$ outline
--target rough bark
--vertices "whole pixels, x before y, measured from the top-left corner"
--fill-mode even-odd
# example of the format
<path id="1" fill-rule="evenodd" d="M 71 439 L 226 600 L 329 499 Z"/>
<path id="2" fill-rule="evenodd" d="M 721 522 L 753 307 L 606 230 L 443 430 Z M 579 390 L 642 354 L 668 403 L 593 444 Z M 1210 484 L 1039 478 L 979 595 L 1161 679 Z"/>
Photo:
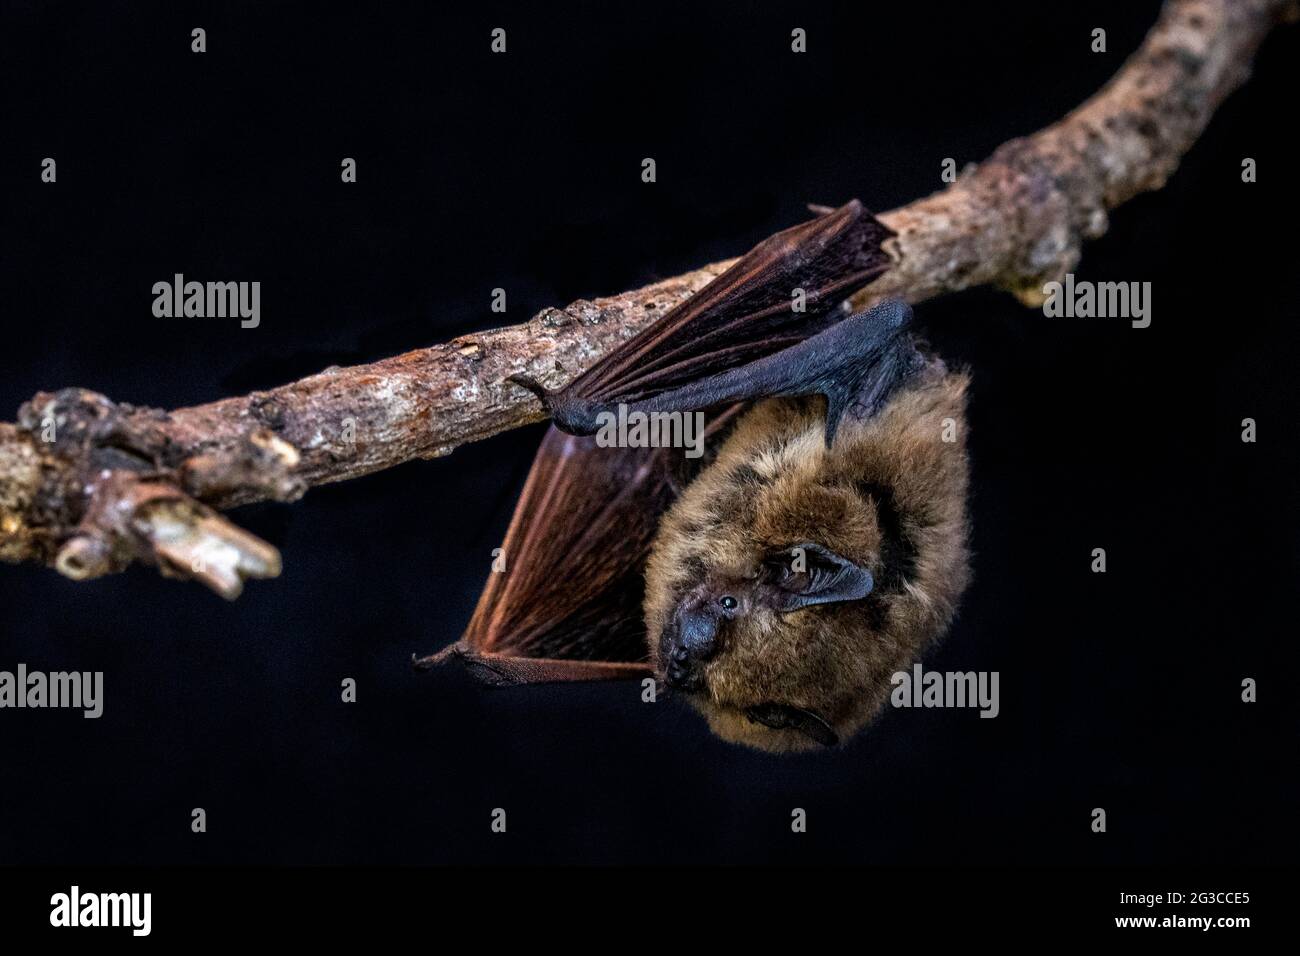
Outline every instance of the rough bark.
<path id="1" fill-rule="evenodd" d="M 78 580 L 122 569 L 135 559 L 154 564 L 167 574 L 196 578 L 230 599 L 238 595 L 246 578 L 277 575 L 281 561 L 275 549 L 235 527 L 216 510 L 261 500 L 294 501 L 310 486 L 353 478 L 410 460 L 448 455 L 456 446 L 541 419 L 535 399 L 505 379 L 519 372 L 555 388 L 709 282 L 731 263 L 722 262 L 632 292 L 544 311 L 523 325 L 486 331 L 363 366 L 331 369 L 279 388 L 171 412 L 113 403 L 102 395 L 75 388 L 37 395 L 21 407 L 16 424 L 0 424 L 0 560 L 43 562 Z M 1082 243 L 1106 231 L 1109 211 L 1138 193 L 1162 187 L 1223 99 L 1246 80 L 1255 51 L 1275 23 L 1296 18 L 1296 0 L 1169 0 L 1143 45 L 1099 93 L 1057 123 L 1029 137 L 1009 141 L 947 189 L 879 217 L 899 234 L 890 244 L 893 268 L 855 298 L 861 307 L 891 296 L 914 302 L 982 284 L 1008 289 L 1029 305 L 1041 302 L 1043 283 L 1062 277 L 1079 259 Z"/>

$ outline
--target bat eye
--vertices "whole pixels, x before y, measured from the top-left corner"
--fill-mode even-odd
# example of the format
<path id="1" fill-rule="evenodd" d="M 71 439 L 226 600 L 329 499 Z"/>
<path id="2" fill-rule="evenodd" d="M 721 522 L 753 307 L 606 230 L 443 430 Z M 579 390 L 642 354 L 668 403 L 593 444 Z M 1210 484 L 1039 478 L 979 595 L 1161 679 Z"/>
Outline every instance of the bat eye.
<path id="1" fill-rule="evenodd" d="M 730 611 L 735 609 L 738 605 L 738 601 L 732 595 L 724 595 L 719 600 L 720 606 L 725 610 Z"/>

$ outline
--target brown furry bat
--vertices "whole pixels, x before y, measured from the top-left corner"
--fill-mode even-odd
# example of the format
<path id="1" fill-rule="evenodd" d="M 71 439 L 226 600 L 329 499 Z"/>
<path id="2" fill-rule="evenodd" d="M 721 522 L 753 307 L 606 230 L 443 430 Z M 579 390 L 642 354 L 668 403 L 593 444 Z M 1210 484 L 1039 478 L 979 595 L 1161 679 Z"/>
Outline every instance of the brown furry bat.
<path id="1" fill-rule="evenodd" d="M 847 738 L 871 719 L 889 694 L 891 674 L 907 667 L 948 624 L 968 576 L 965 501 L 968 471 L 963 436 L 965 379 L 935 364 L 870 420 L 844 422 L 831 448 L 823 443 L 824 411 L 815 400 L 775 400 L 762 403 L 740 421 L 711 466 L 689 485 L 661 522 L 647 567 L 645 613 L 651 657 L 657 672 L 682 689 L 723 739 L 775 751 L 809 748 Z"/>
<path id="2" fill-rule="evenodd" d="M 964 378 L 918 352 L 907 330 L 911 309 L 896 301 L 852 317 L 834 307 L 843 292 L 871 280 L 888 266 L 880 244 L 891 234 L 855 202 L 764 242 L 701 292 L 555 393 L 525 378 L 515 380 L 537 394 L 557 425 L 544 440 L 505 541 L 514 568 L 491 577 L 463 641 L 422 663 L 458 657 L 495 684 L 650 676 L 691 700 L 720 737 L 774 752 L 837 744 L 869 722 L 889 693 L 891 674 L 906 667 L 947 626 L 967 579 Z M 596 434 L 614 414 L 693 414 L 701 408 L 715 411 L 706 433 L 712 455 L 684 474 L 680 454 L 665 448 L 616 447 L 575 436 Z"/>

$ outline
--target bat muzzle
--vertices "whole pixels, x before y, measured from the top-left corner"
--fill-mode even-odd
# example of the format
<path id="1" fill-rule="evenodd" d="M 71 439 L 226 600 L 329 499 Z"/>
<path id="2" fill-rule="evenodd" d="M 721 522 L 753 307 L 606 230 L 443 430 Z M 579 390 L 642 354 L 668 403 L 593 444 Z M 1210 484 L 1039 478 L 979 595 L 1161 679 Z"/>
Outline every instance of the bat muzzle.
<path id="1" fill-rule="evenodd" d="M 700 688 L 703 683 L 702 669 L 704 664 L 718 652 L 719 616 L 697 607 L 686 607 L 678 610 L 661 637 L 661 657 L 666 682 L 670 688 L 689 691 Z"/>

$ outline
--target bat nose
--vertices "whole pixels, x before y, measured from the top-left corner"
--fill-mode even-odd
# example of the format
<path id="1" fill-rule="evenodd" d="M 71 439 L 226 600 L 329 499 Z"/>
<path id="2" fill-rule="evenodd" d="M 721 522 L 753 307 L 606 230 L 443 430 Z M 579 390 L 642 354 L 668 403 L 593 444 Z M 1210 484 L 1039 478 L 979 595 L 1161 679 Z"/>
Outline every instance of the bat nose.
<path id="1" fill-rule="evenodd" d="M 699 683 L 699 665 L 711 658 L 717 651 L 717 621 L 712 616 L 695 611 L 678 612 L 664 635 L 663 643 L 667 665 L 664 669 L 669 686 L 689 689 Z"/>

